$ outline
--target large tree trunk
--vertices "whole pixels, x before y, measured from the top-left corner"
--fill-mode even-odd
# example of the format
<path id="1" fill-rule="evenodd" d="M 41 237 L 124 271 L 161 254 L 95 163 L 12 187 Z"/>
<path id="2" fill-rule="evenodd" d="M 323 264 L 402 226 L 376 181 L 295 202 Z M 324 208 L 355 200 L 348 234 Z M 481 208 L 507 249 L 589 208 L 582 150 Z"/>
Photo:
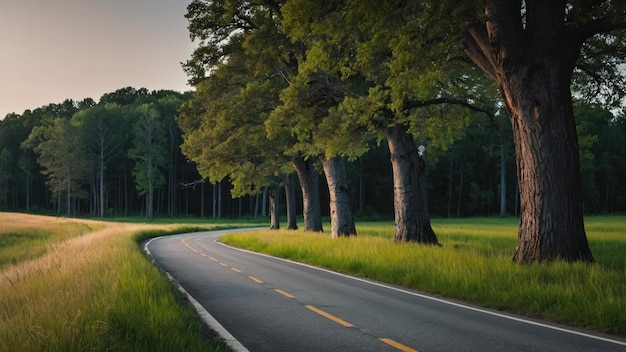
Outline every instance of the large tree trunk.
<path id="1" fill-rule="evenodd" d="M 323 231 L 321 219 L 321 210 L 319 194 L 319 183 L 316 172 L 314 168 L 314 159 L 310 158 L 305 160 L 299 153 L 292 158 L 292 162 L 298 176 L 302 194 L 303 202 L 304 231 L 310 231 L 319 232 Z"/>
<path id="2" fill-rule="evenodd" d="M 347 173 L 345 165 L 345 160 L 341 157 L 337 156 L 330 158 L 320 157 L 326 178 L 329 190 L 330 203 L 331 233 L 333 239 L 342 236 L 349 236 L 357 234 L 353 216 L 350 206 L 350 201 L 348 191 Z"/>
<path id="3" fill-rule="evenodd" d="M 559 258 L 570 260 L 581 260 L 591 261 L 592 257 L 587 241 L 583 221 L 578 143 L 569 87 L 569 82 L 562 82 L 560 87 L 553 85 L 552 68 L 544 67 L 543 77 L 528 83 L 531 87 L 521 92 L 515 91 L 515 87 L 507 87 L 506 94 L 516 96 L 521 102 L 510 105 L 517 156 L 517 169 L 521 200 L 520 226 L 516 251 L 514 260 L 520 262 L 551 260 Z M 531 92 L 543 89 L 543 96 L 537 96 Z"/>
<path id="4" fill-rule="evenodd" d="M 425 169 L 426 165 L 424 160 L 419 154 L 412 137 L 402 125 L 387 128 L 386 135 L 390 152 L 393 175 L 394 193 L 395 234 L 394 242 L 406 242 L 413 241 L 428 244 L 439 244 L 436 236 L 431 227 L 427 202 Z"/>
<path id="5" fill-rule="evenodd" d="M 556 259 L 592 261 L 592 255 L 588 245 L 583 222 L 578 144 L 570 90 L 571 75 L 582 44 L 581 37 L 563 24 L 564 6 L 561 2 L 534 3 L 526 12 L 526 26 L 522 27 L 519 3 L 515 1 L 503 2 L 488 1 L 486 8 L 487 22 L 485 26 L 471 28 L 464 42 L 466 51 L 472 60 L 495 79 L 498 83 L 511 119 L 517 158 L 517 168 L 521 208 L 518 241 L 514 260 L 518 262 L 537 262 Z"/>
<path id="6" fill-rule="evenodd" d="M 298 229 L 297 223 L 296 212 L 295 190 L 292 182 L 289 175 L 281 174 L 281 178 L 284 184 L 287 213 L 287 229 L 294 230 Z"/>

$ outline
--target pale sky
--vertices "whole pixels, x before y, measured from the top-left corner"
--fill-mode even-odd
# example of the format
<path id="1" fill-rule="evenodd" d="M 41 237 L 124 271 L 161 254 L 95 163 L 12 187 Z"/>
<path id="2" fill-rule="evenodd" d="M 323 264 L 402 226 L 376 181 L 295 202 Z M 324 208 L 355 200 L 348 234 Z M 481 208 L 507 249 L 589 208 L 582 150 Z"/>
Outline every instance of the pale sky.
<path id="1" fill-rule="evenodd" d="M 12 112 L 20 114 L 27 109 L 33 109 L 51 103 L 60 103 L 66 99 L 80 100 L 89 97 L 97 101 L 105 93 L 129 86 L 151 90 L 170 89 L 182 92 L 192 89 L 187 84 L 187 78 L 180 63 L 189 59 L 193 49 L 187 29 L 186 7 L 192 0 L 0 0 L 0 119 Z"/>

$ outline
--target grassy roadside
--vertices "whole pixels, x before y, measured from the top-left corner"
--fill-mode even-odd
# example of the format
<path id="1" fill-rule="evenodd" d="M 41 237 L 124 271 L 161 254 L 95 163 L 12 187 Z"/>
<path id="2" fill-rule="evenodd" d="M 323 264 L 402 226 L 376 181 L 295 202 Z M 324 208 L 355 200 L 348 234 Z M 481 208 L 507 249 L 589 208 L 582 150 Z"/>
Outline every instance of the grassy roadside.
<path id="1" fill-rule="evenodd" d="M 0 248 L 5 251 L 5 263 L 0 269 L 0 351 L 76 351 L 81 350 L 104 351 L 223 351 L 227 350 L 198 320 L 192 307 L 182 304 L 181 297 L 165 277 L 144 255 L 137 244 L 142 239 L 162 234 L 211 227 L 197 224 L 186 225 L 136 224 L 112 223 L 17 214 L 0 213 Z M 19 257 L 10 255 L 12 248 L 30 247 L 38 247 L 38 251 Z"/>
<path id="2" fill-rule="evenodd" d="M 141 240 L 163 234 L 235 226 L 227 223 L 210 224 L 194 221 L 168 225 L 169 220 L 155 221 L 150 224 L 94 221 L 0 213 L 0 263 L 3 249 L 39 247 L 37 251 L 18 258 L 9 249 L 0 270 L 0 351 L 68 351 L 72 350 L 161 351 L 227 351 L 199 322 L 192 308 L 182 303 L 179 294 L 145 256 L 137 245 Z M 411 244 L 393 245 L 392 223 L 358 223 L 359 238 L 332 240 L 325 234 L 305 233 L 301 231 L 265 231 L 225 236 L 223 241 L 317 265 L 494 307 L 615 334 L 626 334 L 626 217 L 594 217 L 587 220 L 588 235 L 596 260 L 593 265 L 556 263 L 545 265 L 520 266 L 511 263 L 517 231 L 517 219 L 463 219 L 434 221 L 434 227 L 444 247 L 438 248 Z"/>
<path id="3" fill-rule="evenodd" d="M 604 217 L 591 217 L 586 220 L 589 241 L 596 260 L 594 264 L 556 262 L 542 265 L 518 265 L 511 261 L 515 248 L 518 220 L 497 218 L 434 220 L 433 226 L 443 247 L 437 247 L 408 244 L 397 245 L 393 243 L 393 225 L 389 223 L 358 223 L 359 236 L 355 238 L 332 239 L 326 234 L 305 233 L 301 231 L 264 231 L 233 234 L 222 237 L 222 241 L 229 244 L 339 271 L 467 301 L 485 306 L 613 334 L 626 335 L 626 216 Z"/>

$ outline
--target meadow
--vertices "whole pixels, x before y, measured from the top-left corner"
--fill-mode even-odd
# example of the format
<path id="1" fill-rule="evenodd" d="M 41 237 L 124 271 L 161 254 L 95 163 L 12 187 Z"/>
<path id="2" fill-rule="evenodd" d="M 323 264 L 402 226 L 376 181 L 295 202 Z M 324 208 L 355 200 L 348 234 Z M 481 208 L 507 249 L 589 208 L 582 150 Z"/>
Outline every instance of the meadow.
<path id="1" fill-rule="evenodd" d="M 202 224 L 153 224 L 107 222 L 49 217 L 0 212 L 0 351 L 202 351 L 224 351 L 228 350 L 213 333 L 200 323 L 193 308 L 184 302 L 180 294 L 142 252 L 139 243 L 142 239 L 166 234 L 229 227 L 225 224 L 212 225 Z"/>
<path id="2" fill-rule="evenodd" d="M 79 350 L 152 351 L 228 351 L 213 333 L 200 323 L 194 310 L 141 250 L 139 245 L 143 239 L 167 234 L 242 226 L 264 226 L 257 223 L 209 223 L 200 220 L 158 219 L 144 224 L 145 219 L 114 219 L 110 221 L 80 220 L 0 212 L 0 351 L 75 351 Z M 517 218 L 435 219 L 432 224 L 443 247 L 393 243 L 393 224 L 389 222 L 362 222 L 357 224 L 358 237 L 333 239 L 326 233 L 306 233 L 300 230 L 258 231 L 223 236 L 222 242 L 335 270 L 485 306 L 614 334 L 626 335 L 626 216 L 586 218 L 589 239 L 596 261 L 592 264 L 558 262 L 549 264 L 519 265 L 511 262 L 516 242 Z"/>
<path id="3" fill-rule="evenodd" d="M 612 334 L 626 335 L 626 217 L 622 216 L 587 217 L 586 226 L 589 242 L 596 261 L 592 264 L 558 262 L 526 265 L 515 264 L 512 260 L 516 245 L 518 218 L 435 219 L 432 225 L 443 247 L 393 243 L 393 223 L 357 223 L 358 237 L 332 239 L 327 234 L 307 233 L 300 231 L 269 231 L 249 232 L 224 236 L 221 240 L 229 244 L 362 277 L 398 285 L 444 297 L 461 300 L 483 306 Z"/>

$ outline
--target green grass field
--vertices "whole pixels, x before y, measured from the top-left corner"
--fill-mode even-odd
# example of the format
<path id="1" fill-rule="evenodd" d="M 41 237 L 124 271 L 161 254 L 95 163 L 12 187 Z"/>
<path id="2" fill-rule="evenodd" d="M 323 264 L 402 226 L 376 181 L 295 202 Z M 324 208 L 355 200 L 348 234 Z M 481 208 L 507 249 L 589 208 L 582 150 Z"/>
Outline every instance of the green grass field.
<path id="1" fill-rule="evenodd" d="M 4 213 L 0 213 L 0 337 L 0 351 L 72 351 L 76 350 L 155 351 L 224 351 L 228 349 L 198 321 L 194 311 L 143 253 L 138 244 L 144 239 L 164 234 L 241 226 L 264 226 L 260 224 L 219 222 L 211 224 L 198 220 L 158 219 L 145 224 L 142 218 L 107 222 Z M 433 220 L 433 226 L 443 247 L 393 243 L 393 223 L 358 223 L 359 237 L 332 239 L 329 235 L 286 230 L 250 232 L 225 236 L 221 240 L 235 245 L 336 270 L 486 306 L 615 334 L 626 335 L 626 217 L 589 217 L 586 221 L 590 244 L 597 262 L 593 264 L 555 262 L 548 264 L 520 265 L 512 263 L 517 231 L 517 219 L 485 218 L 475 219 Z"/>
<path id="2" fill-rule="evenodd" d="M 263 231 L 229 235 L 222 238 L 225 243 L 342 272 L 416 289 L 485 306 L 613 334 L 626 335 L 626 216 L 588 217 L 586 224 L 590 245 L 596 260 L 594 264 L 556 262 L 543 264 L 521 265 L 512 262 L 516 242 L 518 218 L 435 219 L 432 225 L 443 247 L 393 243 L 393 223 L 357 223 L 358 237 L 333 239 L 326 234 L 305 233 L 301 231 Z"/>

